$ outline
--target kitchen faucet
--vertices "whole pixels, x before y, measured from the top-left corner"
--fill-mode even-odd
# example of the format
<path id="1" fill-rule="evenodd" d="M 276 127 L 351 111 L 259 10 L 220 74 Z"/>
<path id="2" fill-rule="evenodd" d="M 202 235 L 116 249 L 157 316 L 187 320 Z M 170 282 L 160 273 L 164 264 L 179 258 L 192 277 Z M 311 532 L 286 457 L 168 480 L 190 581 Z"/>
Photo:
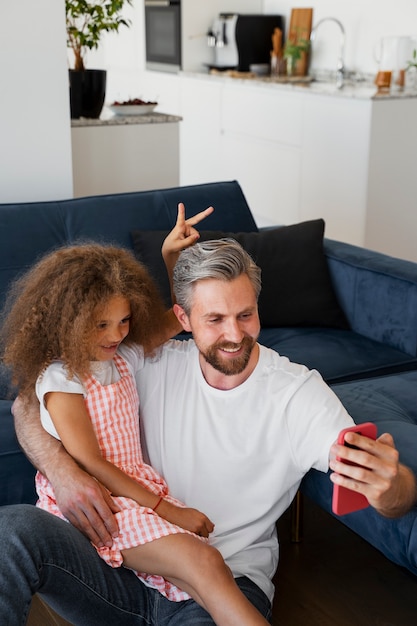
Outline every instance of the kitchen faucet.
<path id="1" fill-rule="evenodd" d="M 328 17 L 320 19 L 311 32 L 310 39 L 311 45 L 315 39 L 318 27 L 323 23 L 327 21 L 332 21 L 336 23 L 340 29 L 341 33 L 340 40 L 339 56 L 338 57 L 336 75 L 336 84 L 337 88 L 341 88 L 343 84 L 345 70 L 344 63 L 345 32 L 344 28 L 342 24 L 337 18 L 331 17 Z"/>

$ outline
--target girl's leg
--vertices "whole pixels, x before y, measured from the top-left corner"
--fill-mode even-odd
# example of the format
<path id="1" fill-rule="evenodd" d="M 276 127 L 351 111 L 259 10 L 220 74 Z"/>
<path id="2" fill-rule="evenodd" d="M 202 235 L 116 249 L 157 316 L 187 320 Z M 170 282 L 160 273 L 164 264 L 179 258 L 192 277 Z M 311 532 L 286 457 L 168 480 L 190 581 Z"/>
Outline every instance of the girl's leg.
<path id="1" fill-rule="evenodd" d="M 161 538 L 145 544 L 123 551 L 124 565 L 129 568 L 139 571 L 162 576 L 186 592 L 208 612 L 218 626 L 264 626 L 268 624 L 266 620 L 249 601 L 239 589 L 230 570 L 218 550 L 187 534 L 177 534 Z"/>

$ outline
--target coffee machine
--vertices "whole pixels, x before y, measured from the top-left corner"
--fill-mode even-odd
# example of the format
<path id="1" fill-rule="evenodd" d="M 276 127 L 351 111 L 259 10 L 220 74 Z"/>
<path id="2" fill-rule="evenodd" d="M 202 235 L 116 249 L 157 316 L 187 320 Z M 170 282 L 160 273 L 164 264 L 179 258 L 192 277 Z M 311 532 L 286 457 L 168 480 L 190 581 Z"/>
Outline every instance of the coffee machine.
<path id="1" fill-rule="evenodd" d="M 271 39 L 275 28 L 280 28 L 284 33 L 284 18 L 280 15 L 221 13 L 213 22 L 207 34 L 208 45 L 213 49 L 213 63 L 208 66 L 214 69 L 223 70 L 232 69 L 244 72 L 248 71 L 251 64 L 270 64 Z"/>

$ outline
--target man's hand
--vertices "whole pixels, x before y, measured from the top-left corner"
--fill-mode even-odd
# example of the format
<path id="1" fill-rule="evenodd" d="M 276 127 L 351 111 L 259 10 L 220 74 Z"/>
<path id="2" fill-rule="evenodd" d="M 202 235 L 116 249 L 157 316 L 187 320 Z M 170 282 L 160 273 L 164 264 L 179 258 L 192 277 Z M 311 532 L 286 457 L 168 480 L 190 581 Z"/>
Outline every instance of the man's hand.
<path id="1" fill-rule="evenodd" d="M 345 437 L 346 442 L 359 449 L 352 448 L 342 445 L 333 444 L 330 453 L 330 467 L 334 472 L 330 477 L 332 482 L 364 495 L 372 506 L 381 514 L 387 517 L 398 517 L 405 514 L 417 501 L 417 489 L 415 476 L 410 469 L 399 463 L 399 455 L 391 435 L 386 433 L 380 436 L 376 441 L 353 432 L 348 432 Z M 337 461 L 336 456 L 342 460 Z"/>
<path id="2" fill-rule="evenodd" d="M 17 398 L 14 403 L 12 409 L 15 420 L 16 433 L 20 444 L 34 466 L 38 468 L 52 482 L 58 505 L 64 516 L 77 528 L 82 532 L 97 546 L 112 546 L 112 538 L 118 534 L 118 529 L 114 514 L 118 509 L 108 492 L 92 477 L 81 469 L 63 447 L 60 441 L 48 434 L 43 428 L 40 422 L 39 403 L 35 401 L 30 405 L 26 406 Z"/>
<path id="3" fill-rule="evenodd" d="M 98 547 L 106 546 L 111 547 L 113 540 L 118 534 L 118 528 L 114 513 L 120 510 L 107 490 L 95 479 L 76 466 L 72 472 L 70 480 L 58 480 L 56 475 L 53 484 L 58 507 L 66 518 L 78 529 L 89 538 L 92 543 Z"/>

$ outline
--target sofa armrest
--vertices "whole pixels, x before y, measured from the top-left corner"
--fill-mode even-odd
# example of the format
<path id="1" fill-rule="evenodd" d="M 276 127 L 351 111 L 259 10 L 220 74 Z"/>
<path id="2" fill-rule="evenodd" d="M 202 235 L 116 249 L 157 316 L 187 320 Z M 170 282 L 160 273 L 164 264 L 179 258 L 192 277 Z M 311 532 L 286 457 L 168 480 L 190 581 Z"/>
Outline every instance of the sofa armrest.
<path id="1" fill-rule="evenodd" d="M 396 348 L 414 356 L 417 356 L 417 264 L 349 244 L 327 239 L 324 240 L 324 249 L 336 294 L 353 330 L 365 336 Z"/>

